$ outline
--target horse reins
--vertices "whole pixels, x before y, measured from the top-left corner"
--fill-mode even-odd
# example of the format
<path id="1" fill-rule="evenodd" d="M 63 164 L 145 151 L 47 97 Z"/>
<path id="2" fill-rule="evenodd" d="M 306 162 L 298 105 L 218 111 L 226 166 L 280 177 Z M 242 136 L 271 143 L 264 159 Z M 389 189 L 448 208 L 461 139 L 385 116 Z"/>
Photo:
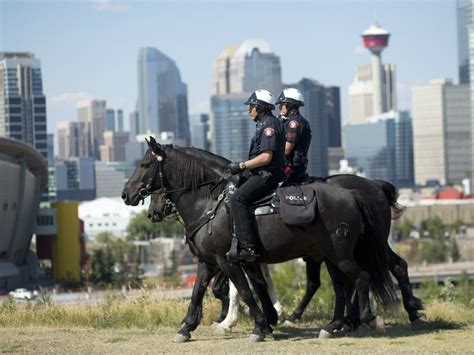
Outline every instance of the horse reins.
<path id="1" fill-rule="evenodd" d="M 170 190 L 167 189 L 166 186 L 162 166 L 163 160 L 163 156 L 156 153 L 152 151 L 152 155 L 156 158 L 156 162 L 154 163 L 153 168 L 145 188 L 140 189 L 139 194 L 143 199 L 153 194 L 162 194 L 167 200 L 166 194 L 177 192 L 185 191 L 189 190 L 193 188 L 193 186 Z M 197 185 L 196 187 L 200 187 L 214 183 L 216 183 L 210 190 L 211 193 L 223 180 L 224 182 L 224 177 L 210 180 Z M 151 191 L 152 185 L 157 173 L 160 179 L 161 188 L 156 190 Z"/>
<path id="2" fill-rule="evenodd" d="M 164 160 L 163 156 L 152 151 L 152 155 L 156 158 L 156 160 L 145 188 L 140 189 L 139 194 L 143 203 L 145 198 L 154 194 L 162 194 L 166 204 L 173 206 L 173 211 L 172 213 L 178 222 L 183 225 L 186 230 L 190 230 L 190 234 L 186 239 L 191 240 L 192 236 L 204 225 L 206 224 L 215 217 L 217 209 L 224 197 L 224 194 L 220 194 L 216 203 L 211 210 L 206 212 L 203 216 L 191 224 L 187 227 L 180 221 L 176 206 L 176 204 L 169 198 L 169 194 L 171 193 L 190 190 L 193 186 L 170 190 L 166 188 L 162 165 Z M 220 178 L 207 181 L 195 186 L 200 187 L 214 183 L 214 184 L 209 190 L 210 194 L 221 182 L 225 181 L 225 177 L 220 177 Z M 150 192 L 157 173 L 160 179 L 161 188 Z"/>

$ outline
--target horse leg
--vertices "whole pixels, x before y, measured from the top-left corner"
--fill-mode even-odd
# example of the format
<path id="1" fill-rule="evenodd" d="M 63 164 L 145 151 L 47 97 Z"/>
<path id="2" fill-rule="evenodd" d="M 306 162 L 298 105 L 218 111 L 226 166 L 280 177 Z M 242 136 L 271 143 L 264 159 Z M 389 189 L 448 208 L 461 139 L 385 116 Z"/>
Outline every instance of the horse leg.
<path id="1" fill-rule="evenodd" d="M 356 291 L 354 285 L 350 281 L 346 279 L 346 284 L 345 288 L 346 296 L 346 315 L 344 318 L 344 322 L 343 329 L 346 331 L 353 331 L 357 329 L 361 324 L 360 317 L 360 313 L 358 293 Z"/>
<path id="2" fill-rule="evenodd" d="M 306 262 L 306 272 L 307 280 L 305 293 L 302 299 L 291 315 L 288 317 L 287 322 L 289 323 L 293 323 L 301 319 L 303 313 L 309 303 L 321 284 L 320 277 L 320 270 L 322 261 L 318 261 L 311 257 L 307 257 L 302 259 Z"/>
<path id="3" fill-rule="evenodd" d="M 245 275 L 239 264 L 229 262 L 224 256 L 219 256 L 217 260 L 220 267 L 229 278 L 233 282 L 244 302 L 248 305 L 250 314 L 254 320 L 255 324 L 251 337 L 248 339 L 252 342 L 256 342 L 263 341 L 268 332 L 269 328 L 264 315 L 258 306 L 253 296 Z"/>
<path id="4" fill-rule="evenodd" d="M 222 305 L 221 312 L 219 318 L 214 323 L 219 323 L 223 321 L 226 317 L 228 313 L 229 305 L 229 282 L 227 278 L 222 271 L 219 271 L 213 280 L 213 284 L 212 291 L 214 296 L 221 301 Z"/>
<path id="5" fill-rule="evenodd" d="M 372 311 L 370 307 L 369 290 L 370 280 L 370 276 L 368 272 L 361 270 L 361 269 L 353 258 L 341 260 L 338 264 L 339 269 L 353 282 L 358 295 L 360 315 L 360 320 L 363 324 L 367 324 L 370 328 L 377 328 L 377 320 Z"/>
<path id="6" fill-rule="evenodd" d="M 202 317 L 202 301 L 210 281 L 217 271 L 216 267 L 207 264 L 199 260 L 198 265 L 197 276 L 187 313 L 184 319 L 184 323 L 174 338 L 173 342 L 180 343 L 188 341 L 191 337 L 190 332 L 196 329 L 199 324 Z"/>
<path id="7" fill-rule="evenodd" d="M 415 328 L 422 326 L 426 323 L 425 316 L 417 311 L 423 310 L 423 306 L 421 300 L 414 296 L 410 282 L 408 272 L 408 266 L 405 260 L 399 256 L 390 248 L 388 248 L 388 252 L 387 259 L 390 270 L 397 280 L 402 296 L 404 307 L 408 314 L 410 322 L 412 322 L 412 326 Z"/>
<path id="8" fill-rule="evenodd" d="M 265 278 L 262 273 L 261 266 L 257 264 L 243 264 L 243 268 L 249 277 L 255 292 L 260 299 L 263 311 L 266 318 L 266 321 L 269 326 L 269 332 L 272 332 L 270 325 L 276 325 L 278 322 L 278 315 L 273 305 L 273 301 L 269 295 Z"/>
<path id="9" fill-rule="evenodd" d="M 325 262 L 332 281 L 335 294 L 335 306 L 334 313 L 332 321 L 321 329 L 319 336 L 319 338 L 326 338 L 330 337 L 337 331 L 341 330 L 343 326 L 345 306 L 346 304 L 346 294 L 344 274 L 332 263 L 326 260 Z"/>
<path id="10" fill-rule="evenodd" d="M 238 292 L 234 284 L 229 280 L 229 307 L 227 315 L 225 319 L 216 326 L 216 332 L 221 334 L 223 333 L 230 332 L 231 330 L 236 324 L 238 320 L 239 307 L 239 303 L 240 299 Z"/>
<path id="11" fill-rule="evenodd" d="M 278 315 L 278 319 L 282 319 L 281 318 L 283 314 L 283 308 L 281 304 L 276 295 L 274 287 L 267 264 L 260 264 L 261 271 L 264 278 L 265 279 L 266 287 L 268 294 Z"/>

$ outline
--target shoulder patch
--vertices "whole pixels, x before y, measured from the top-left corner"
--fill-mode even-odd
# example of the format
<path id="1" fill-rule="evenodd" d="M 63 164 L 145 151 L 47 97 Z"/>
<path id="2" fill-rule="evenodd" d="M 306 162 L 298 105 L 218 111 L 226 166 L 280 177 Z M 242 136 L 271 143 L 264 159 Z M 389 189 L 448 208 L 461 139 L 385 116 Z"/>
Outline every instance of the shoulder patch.
<path id="1" fill-rule="evenodd" d="M 289 122 L 289 127 L 295 129 L 293 128 L 297 128 L 299 126 L 299 122 L 295 120 L 293 120 Z"/>
<path id="2" fill-rule="evenodd" d="M 268 127 L 264 129 L 263 132 L 266 135 L 264 136 L 270 137 L 274 135 L 275 134 L 275 130 L 271 127 Z"/>

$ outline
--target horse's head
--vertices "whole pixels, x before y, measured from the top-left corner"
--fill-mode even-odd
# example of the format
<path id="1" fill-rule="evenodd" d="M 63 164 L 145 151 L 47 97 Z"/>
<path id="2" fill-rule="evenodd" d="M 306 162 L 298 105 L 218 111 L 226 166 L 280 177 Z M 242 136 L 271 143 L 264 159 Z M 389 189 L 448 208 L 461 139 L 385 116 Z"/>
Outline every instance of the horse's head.
<path id="1" fill-rule="evenodd" d="M 149 207 L 147 216 L 153 223 L 157 223 L 162 221 L 166 217 L 170 215 L 175 212 L 175 206 L 161 194 L 154 194 L 151 200 L 151 202 Z"/>
<path id="2" fill-rule="evenodd" d="M 135 206 L 152 192 L 162 188 L 161 183 L 161 179 L 158 178 L 160 167 L 163 163 L 165 157 L 164 148 L 152 137 L 150 137 L 150 141 L 147 140 L 148 148 L 144 156 L 135 169 L 134 172 L 125 185 L 121 196 L 126 205 L 130 205 Z"/>

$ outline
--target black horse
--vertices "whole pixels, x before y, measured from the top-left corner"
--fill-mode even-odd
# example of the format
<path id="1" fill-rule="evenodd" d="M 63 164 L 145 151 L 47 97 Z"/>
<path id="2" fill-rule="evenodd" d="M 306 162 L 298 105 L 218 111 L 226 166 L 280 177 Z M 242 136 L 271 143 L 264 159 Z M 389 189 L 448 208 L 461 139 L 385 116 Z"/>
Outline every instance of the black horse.
<path id="1" fill-rule="evenodd" d="M 360 318 L 363 323 L 373 325 L 375 318 L 370 309 L 368 296 L 369 286 L 383 304 L 390 304 L 395 299 L 393 285 L 388 274 L 385 245 L 376 235 L 377 215 L 376 210 L 378 206 L 371 200 L 364 199 L 360 194 L 324 183 L 309 184 L 314 189 L 318 202 L 318 215 L 310 225 L 303 227 L 294 227 L 283 224 L 278 216 L 273 215 L 257 218 L 261 256 L 256 261 L 266 263 L 276 263 L 307 256 L 320 260 L 325 258 L 337 267 L 354 284 L 359 296 Z M 231 243 L 229 217 L 223 208 L 212 199 L 213 192 L 221 193 L 223 189 L 222 178 L 208 166 L 209 162 L 204 155 L 199 159 L 169 146 L 161 146 L 152 138 L 148 150 L 124 188 L 122 198 L 126 204 L 137 205 L 143 198 L 151 193 L 161 191 L 167 193 L 171 201 L 175 204 L 187 227 L 198 226 L 208 212 L 214 217 L 211 235 L 207 228 L 192 230 L 191 246 L 199 256 L 198 273 L 191 301 L 185 321 L 174 340 L 182 342 L 189 340 L 191 331 L 198 326 L 202 312 L 202 300 L 209 281 L 220 269 L 232 280 L 244 301 L 248 305 L 255 324 L 251 339 L 262 340 L 271 329 L 269 324 L 276 321 L 274 316 L 266 318 L 259 308 L 253 297 L 242 269 L 238 264 L 230 263 L 225 256 Z M 264 287 L 260 285 L 256 290 L 266 314 L 275 312 Z M 252 265 L 245 265 L 247 273 L 252 270 Z M 342 226 L 346 229 L 342 234 L 337 232 Z M 266 309 L 270 303 L 272 309 Z"/>
<path id="2" fill-rule="evenodd" d="M 378 234 L 387 244 L 387 258 L 390 271 L 397 280 L 402 295 L 403 303 L 413 327 L 416 329 L 424 326 L 424 315 L 418 312 L 424 308 L 420 299 L 414 297 L 409 278 L 406 261 L 395 253 L 388 244 L 388 238 L 390 230 L 391 219 L 398 219 L 405 209 L 397 203 L 398 194 L 395 186 L 385 181 L 379 180 L 371 180 L 353 175 L 333 175 L 321 180 L 327 183 L 349 189 L 355 189 L 367 198 L 373 198 L 377 200 L 379 207 L 377 211 L 381 223 L 377 226 L 379 230 Z M 287 320 L 293 322 L 298 321 L 320 285 L 320 270 L 322 261 L 307 257 L 305 257 L 307 278 L 306 291 L 303 298 Z M 158 222 L 175 212 L 174 205 L 161 194 L 157 194 L 152 198 L 148 212 L 148 218 L 154 222 Z M 195 148 L 178 148 L 188 154 L 198 157 L 205 155 L 213 165 L 213 170 L 223 176 L 229 160 L 209 152 Z M 228 285 L 219 272 L 213 284 L 213 295 L 222 301 L 222 310 L 218 322 L 222 321 L 226 315 L 229 302 L 227 295 Z M 342 325 L 335 319 L 341 310 L 336 307 L 334 320 L 324 329 L 329 333 L 339 329 Z M 357 317 L 346 320 L 354 326 L 358 323 Z M 334 281 L 340 279 L 331 275 Z M 335 285 L 336 289 L 341 287 L 341 285 Z M 345 290 L 346 295 L 351 290 Z"/>

